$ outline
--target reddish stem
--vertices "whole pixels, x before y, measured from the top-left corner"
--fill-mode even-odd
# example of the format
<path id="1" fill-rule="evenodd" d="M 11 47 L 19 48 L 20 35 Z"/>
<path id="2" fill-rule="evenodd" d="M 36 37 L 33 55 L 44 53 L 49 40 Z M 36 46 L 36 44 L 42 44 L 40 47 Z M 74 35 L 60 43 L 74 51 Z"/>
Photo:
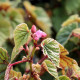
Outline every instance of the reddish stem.
<path id="1" fill-rule="evenodd" d="M 47 54 L 46 56 L 45 56 L 40 60 L 38 62 L 39 64 L 43 62 L 44 60 L 48 58 Z"/>
<path id="2" fill-rule="evenodd" d="M 22 61 L 15 62 L 9 65 L 13 66 L 17 64 L 19 64 L 25 62 L 30 62 L 30 60 L 20 60 Z"/>
<path id="3" fill-rule="evenodd" d="M 30 60 L 20 60 L 22 61 L 15 62 L 11 64 L 9 64 L 5 74 L 5 79 L 3 80 L 8 80 L 9 78 L 9 74 L 12 67 L 12 66 L 25 62 L 30 62 Z"/>

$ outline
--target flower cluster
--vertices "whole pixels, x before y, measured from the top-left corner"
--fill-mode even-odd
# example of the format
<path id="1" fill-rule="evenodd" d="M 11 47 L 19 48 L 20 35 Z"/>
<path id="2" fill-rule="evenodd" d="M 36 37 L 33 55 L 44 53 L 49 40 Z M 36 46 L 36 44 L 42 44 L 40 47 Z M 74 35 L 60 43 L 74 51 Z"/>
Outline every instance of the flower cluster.
<path id="1" fill-rule="evenodd" d="M 36 26 L 34 24 L 31 29 L 32 34 L 32 38 L 37 41 L 41 38 L 44 38 L 48 35 L 46 33 L 40 30 L 36 30 Z"/>

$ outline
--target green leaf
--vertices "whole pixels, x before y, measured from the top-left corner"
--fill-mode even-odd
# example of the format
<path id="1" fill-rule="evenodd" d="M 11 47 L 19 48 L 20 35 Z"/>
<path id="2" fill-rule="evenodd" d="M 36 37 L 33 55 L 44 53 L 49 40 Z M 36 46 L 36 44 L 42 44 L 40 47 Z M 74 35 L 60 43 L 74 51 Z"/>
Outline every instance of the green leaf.
<path id="1" fill-rule="evenodd" d="M 7 67 L 8 63 L 9 56 L 8 55 L 6 50 L 0 47 L 0 80 L 4 80 L 5 71 Z"/>
<path id="2" fill-rule="evenodd" d="M 59 55 L 60 51 L 58 42 L 55 40 L 50 38 L 46 38 L 48 39 L 43 40 L 41 44 L 41 45 L 43 49 L 43 54 L 48 56 L 48 58 L 52 60 L 53 63 L 57 66 L 59 66 Z"/>
<path id="3" fill-rule="evenodd" d="M 9 79 L 11 79 L 15 77 L 19 79 L 21 76 L 22 78 L 22 76 L 21 72 L 17 72 L 11 69 L 9 75 Z"/>
<path id="4" fill-rule="evenodd" d="M 54 77 L 47 72 L 45 72 L 41 77 L 40 75 L 41 80 L 55 80 Z"/>
<path id="5" fill-rule="evenodd" d="M 58 33 L 56 38 L 58 42 L 59 42 L 63 45 L 65 45 L 70 38 L 70 34 L 71 35 L 73 30 L 78 27 L 78 23 L 74 22 L 74 23 L 68 25 L 64 27 L 62 27 Z"/>
<path id="6" fill-rule="evenodd" d="M 30 16 L 31 14 L 31 18 L 32 22 L 34 22 L 36 25 L 37 26 L 45 32 L 50 36 L 51 34 L 51 28 L 52 24 L 50 19 L 47 14 L 43 8 L 31 5 L 30 2 L 26 1 L 25 0 L 24 5 L 29 14 Z"/>
<path id="7" fill-rule="evenodd" d="M 7 14 L 10 20 L 11 24 L 13 28 L 14 30 L 15 28 L 18 24 L 25 22 L 24 21 L 24 19 L 22 15 L 17 9 L 11 9 L 13 8 L 9 9 L 8 8 Z"/>
<path id="8" fill-rule="evenodd" d="M 10 25 L 9 21 L 5 20 L 7 19 L 1 18 L 0 19 L 0 45 L 1 47 L 6 40 L 6 38 L 7 40 L 10 35 L 10 29 L 11 25 Z"/>
<path id="9" fill-rule="evenodd" d="M 21 24 L 19 24 L 16 28 L 14 32 L 14 38 L 15 46 L 16 48 L 20 48 L 22 46 L 26 43 L 27 43 L 28 39 L 29 41 L 30 33 L 31 33 L 29 29 L 28 28 L 27 24 L 23 23 Z"/>
<path id="10" fill-rule="evenodd" d="M 65 0 L 67 1 L 63 1 L 65 2 L 64 5 L 66 10 L 68 14 L 76 13 L 78 10 L 79 7 L 80 9 L 80 0 Z"/>
<path id="11" fill-rule="evenodd" d="M 58 74 L 56 66 L 50 61 L 48 60 L 46 60 L 42 63 L 44 68 L 53 76 L 57 79 L 58 79 Z"/>
<path id="12" fill-rule="evenodd" d="M 14 38 L 15 46 L 12 53 L 11 60 L 12 61 L 16 56 L 17 55 L 18 55 L 20 51 L 19 52 L 19 48 L 25 44 L 26 43 L 27 43 L 30 38 L 30 33 L 31 33 L 29 29 L 28 28 L 27 24 L 23 23 L 19 25 L 18 25 L 15 30 L 14 33 Z"/>
<path id="13" fill-rule="evenodd" d="M 70 78 L 64 75 L 63 76 L 59 76 L 59 80 L 70 80 Z"/>
<path id="14" fill-rule="evenodd" d="M 80 22 L 80 18 L 78 14 L 77 14 L 70 16 L 67 20 L 63 22 L 62 27 L 63 27 L 75 22 Z"/>
<path id="15" fill-rule="evenodd" d="M 68 18 L 68 16 L 63 8 L 57 8 L 53 10 L 52 23 L 53 21 L 53 27 L 56 31 L 57 32 L 60 30 L 61 26 L 61 25 L 63 22 L 64 21 Z"/>

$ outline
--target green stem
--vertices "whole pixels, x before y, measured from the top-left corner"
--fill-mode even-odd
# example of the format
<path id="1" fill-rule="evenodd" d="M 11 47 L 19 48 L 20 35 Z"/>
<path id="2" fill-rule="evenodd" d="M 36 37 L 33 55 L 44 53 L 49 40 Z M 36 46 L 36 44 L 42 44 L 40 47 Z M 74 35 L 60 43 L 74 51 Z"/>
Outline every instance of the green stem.
<path id="1" fill-rule="evenodd" d="M 33 47 L 32 54 L 31 53 L 31 58 L 33 58 L 35 51 L 35 47 Z"/>
<path id="2" fill-rule="evenodd" d="M 32 76 L 32 62 L 35 51 L 35 47 L 34 46 L 32 52 L 31 57 L 30 68 L 31 76 L 30 80 L 34 80 L 34 78 Z"/>

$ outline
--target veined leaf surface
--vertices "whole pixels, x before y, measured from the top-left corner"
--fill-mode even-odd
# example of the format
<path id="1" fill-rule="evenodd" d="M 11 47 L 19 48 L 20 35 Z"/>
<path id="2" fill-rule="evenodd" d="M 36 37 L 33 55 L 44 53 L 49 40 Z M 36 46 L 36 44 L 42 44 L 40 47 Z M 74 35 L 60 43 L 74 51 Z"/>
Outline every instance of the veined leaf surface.
<path id="1" fill-rule="evenodd" d="M 59 51 L 59 45 L 57 41 L 53 39 L 49 38 L 48 38 L 44 40 L 43 41 L 41 44 L 41 45 L 43 49 L 43 54 L 48 56 L 49 60 L 50 58 L 54 64 L 59 67 L 59 55 L 60 51 L 59 53 L 60 49 Z"/>
<path id="2" fill-rule="evenodd" d="M 58 79 L 58 75 L 56 66 L 49 60 L 46 60 L 42 63 L 44 68 L 53 76 L 57 79 Z"/>
<path id="3" fill-rule="evenodd" d="M 65 45 L 69 39 L 71 34 L 72 34 L 72 31 L 76 28 L 78 27 L 78 23 L 75 22 L 75 23 L 70 24 L 64 27 L 62 27 L 58 33 L 56 38 L 58 42 L 59 42 L 63 45 Z"/>
<path id="4" fill-rule="evenodd" d="M 5 71 L 7 67 L 8 63 L 9 57 L 6 50 L 0 47 L 0 80 L 4 80 Z"/>
<path id="5" fill-rule="evenodd" d="M 15 30 L 14 33 L 14 38 L 15 46 L 12 53 L 11 60 L 12 61 L 16 56 L 17 55 L 19 54 L 19 48 L 25 44 L 26 43 L 27 43 L 30 38 L 30 33 L 31 33 L 29 29 L 28 28 L 27 24 L 23 23 L 19 25 L 18 25 Z"/>

